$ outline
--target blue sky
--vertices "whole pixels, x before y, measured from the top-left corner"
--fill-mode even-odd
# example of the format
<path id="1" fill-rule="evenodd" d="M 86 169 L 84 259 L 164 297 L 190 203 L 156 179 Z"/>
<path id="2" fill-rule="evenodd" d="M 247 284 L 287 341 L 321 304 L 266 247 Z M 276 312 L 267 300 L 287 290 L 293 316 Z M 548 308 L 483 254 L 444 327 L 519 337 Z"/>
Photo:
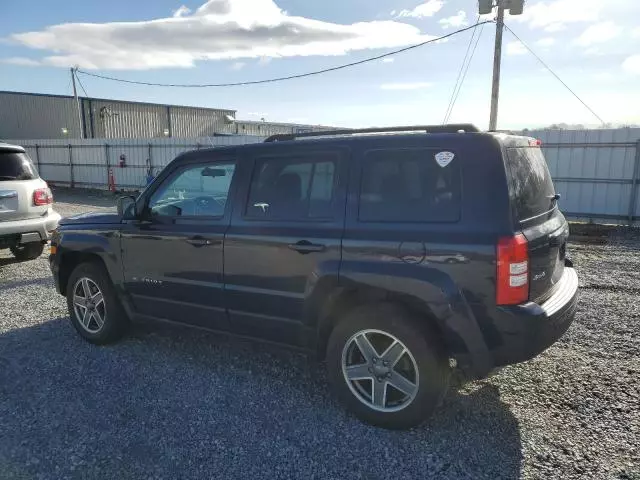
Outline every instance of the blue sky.
<path id="1" fill-rule="evenodd" d="M 160 0 L 148 1 L 112 0 L 105 2 L 33 0 L 29 1 L 4 0 L 0 33 L 0 90 L 71 94 L 69 67 L 74 64 L 87 71 L 129 79 L 166 83 L 214 83 L 252 80 L 301 73 L 365 58 L 436 37 L 476 21 L 476 0 L 326 0 L 319 2 L 304 0 Z M 89 96 L 237 109 L 239 118 L 346 126 L 441 123 L 472 31 L 468 31 L 448 40 L 364 65 L 322 75 L 280 83 L 232 88 L 186 89 L 126 85 L 84 76 L 80 76 Z M 523 16 L 506 16 L 506 22 L 608 123 L 640 123 L 640 31 L 636 19 L 640 17 L 640 3 L 628 0 L 528 0 Z M 537 127 L 562 122 L 596 125 L 598 121 L 509 34 L 505 33 L 499 128 Z M 488 122 L 494 25 L 485 25 L 466 79 L 450 121 L 473 122 L 485 129 Z"/>

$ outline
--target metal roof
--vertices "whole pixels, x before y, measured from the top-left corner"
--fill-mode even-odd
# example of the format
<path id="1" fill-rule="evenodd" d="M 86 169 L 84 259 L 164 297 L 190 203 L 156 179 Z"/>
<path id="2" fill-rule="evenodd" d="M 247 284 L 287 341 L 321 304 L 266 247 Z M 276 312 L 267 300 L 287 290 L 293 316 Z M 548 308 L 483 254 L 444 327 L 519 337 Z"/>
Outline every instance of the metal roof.
<path id="1" fill-rule="evenodd" d="M 78 98 L 94 101 L 98 101 L 118 103 L 143 105 L 150 106 L 173 107 L 195 108 L 199 109 L 229 112 L 234 114 L 238 111 L 231 109 L 220 108 L 214 107 L 204 107 L 197 105 L 164 104 L 161 103 L 145 102 L 126 100 L 121 100 L 96 97 L 91 97 L 79 95 Z M 74 97 L 70 95 L 51 94 L 27 92 L 8 91 L 0 90 L 0 94 L 6 94 L 23 95 L 70 99 L 74 99 Z"/>

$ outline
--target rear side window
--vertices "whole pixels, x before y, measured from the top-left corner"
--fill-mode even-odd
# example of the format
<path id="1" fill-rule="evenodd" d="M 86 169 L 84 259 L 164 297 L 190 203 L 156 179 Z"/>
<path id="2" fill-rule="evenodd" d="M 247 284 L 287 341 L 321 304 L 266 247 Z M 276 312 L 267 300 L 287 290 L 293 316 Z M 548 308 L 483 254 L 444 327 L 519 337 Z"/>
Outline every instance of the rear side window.
<path id="1" fill-rule="evenodd" d="M 38 175 L 34 166 L 29 157 L 25 153 L 15 152 L 0 152 L 0 181 L 15 180 L 28 180 L 38 178 Z"/>
<path id="2" fill-rule="evenodd" d="M 336 157 L 330 154 L 315 154 L 302 157 L 265 158 L 257 160 L 250 188 L 249 199 L 246 211 L 246 216 L 268 219 L 290 220 L 320 218 L 327 218 L 332 216 L 333 195 L 336 182 Z"/>
<path id="3" fill-rule="evenodd" d="M 524 221 L 547 212 L 553 208 L 555 203 L 553 199 L 555 193 L 553 183 L 543 153 L 539 147 L 516 147 L 507 149 L 507 167 L 510 195 L 520 221 Z"/>
<path id="4" fill-rule="evenodd" d="M 461 185 L 459 159 L 454 153 L 431 149 L 389 149 L 369 151 L 365 155 L 361 180 L 359 211 L 359 220 L 365 222 L 454 222 L 460 219 L 460 210 Z"/>

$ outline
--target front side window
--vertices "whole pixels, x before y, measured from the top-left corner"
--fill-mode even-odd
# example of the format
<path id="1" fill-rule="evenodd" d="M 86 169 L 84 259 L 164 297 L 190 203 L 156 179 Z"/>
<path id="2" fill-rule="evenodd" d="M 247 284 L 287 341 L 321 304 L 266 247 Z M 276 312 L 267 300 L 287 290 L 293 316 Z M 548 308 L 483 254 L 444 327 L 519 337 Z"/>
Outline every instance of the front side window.
<path id="1" fill-rule="evenodd" d="M 180 217 L 197 216 L 222 217 L 224 213 L 231 183 L 235 169 L 235 163 L 201 164 L 187 167 L 179 171 L 165 181 L 153 194 L 149 202 L 149 209 L 152 216 Z"/>
<path id="2" fill-rule="evenodd" d="M 365 222 L 454 222 L 459 220 L 460 214 L 461 181 L 459 160 L 453 152 L 443 152 L 432 149 L 387 149 L 366 152 L 362 171 L 359 206 L 359 220 Z M 448 161 L 439 163 L 438 159 L 445 154 Z"/>
<path id="3" fill-rule="evenodd" d="M 331 156 L 317 154 L 298 158 L 294 157 L 261 159 L 257 160 L 251 184 L 246 212 L 247 216 L 270 219 L 299 219 L 326 218 L 331 216 L 336 174 L 336 160 Z"/>

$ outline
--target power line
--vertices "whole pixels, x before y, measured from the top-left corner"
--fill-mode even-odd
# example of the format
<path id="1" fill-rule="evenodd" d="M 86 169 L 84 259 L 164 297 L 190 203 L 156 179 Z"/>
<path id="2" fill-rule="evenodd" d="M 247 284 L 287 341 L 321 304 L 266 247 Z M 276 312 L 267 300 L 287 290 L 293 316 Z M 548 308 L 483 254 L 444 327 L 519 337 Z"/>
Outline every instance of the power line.
<path id="1" fill-rule="evenodd" d="M 77 70 L 75 73 L 75 77 L 82 90 L 87 98 L 89 97 L 80 79 L 77 74 Z"/>
<path id="2" fill-rule="evenodd" d="M 472 45 L 474 40 L 475 35 L 477 30 L 474 29 L 471 36 L 461 65 L 454 86 L 445 114 L 443 121 L 443 124 L 446 123 L 452 104 L 462 74 Z M 475 23 L 477 24 L 479 22 L 480 16 L 478 15 Z"/>
<path id="3" fill-rule="evenodd" d="M 525 42 L 505 23 L 504 26 L 536 59 L 579 101 L 605 126 L 605 121 L 588 105 L 550 68 Z"/>
<path id="4" fill-rule="evenodd" d="M 446 122 L 448 122 L 450 118 L 458 98 L 467 75 L 470 65 L 472 61 L 483 31 L 484 24 L 480 29 L 470 56 L 461 79 L 459 86 L 452 103 L 450 109 L 449 113 L 447 117 Z"/>
<path id="5" fill-rule="evenodd" d="M 487 23 L 493 23 L 493 21 L 490 20 L 475 24 L 439 37 L 435 38 L 390 52 L 361 60 L 328 68 L 300 74 L 260 80 L 231 83 L 207 84 L 168 84 L 149 82 L 128 80 L 119 78 L 96 74 L 80 70 L 75 72 L 98 78 L 125 83 L 149 86 L 172 87 L 197 88 L 212 87 L 224 87 L 249 85 L 271 83 L 312 76 L 343 69 L 374 61 L 427 45 L 453 36 Z"/>

